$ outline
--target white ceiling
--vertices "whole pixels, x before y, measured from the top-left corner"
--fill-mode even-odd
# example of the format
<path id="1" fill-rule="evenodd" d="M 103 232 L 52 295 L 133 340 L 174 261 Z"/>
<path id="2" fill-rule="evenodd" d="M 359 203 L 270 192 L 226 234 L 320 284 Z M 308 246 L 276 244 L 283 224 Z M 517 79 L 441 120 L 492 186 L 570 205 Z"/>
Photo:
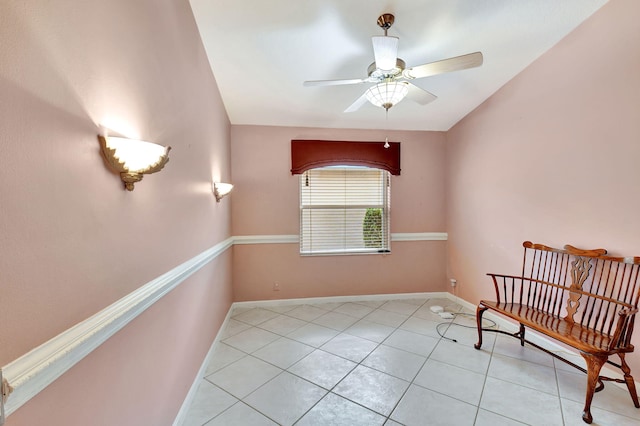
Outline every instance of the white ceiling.
<path id="1" fill-rule="evenodd" d="M 601 7 L 608 0 L 190 0 L 198 27 L 227 111 L 232 124 L 371 129 L 436 130 L 446 131 Z M 389 110 L 388 121 L 383 109 L 367 103 L 355 113 L 343 113 L 371 84 L 318 87 L 303 87 L 304 80 L 366 78 L 368 65 L 374 61 L 370 36 L 384 34 L 375 22 L 382 13 L 394 13 L 395 21 L 388 34 L 400 38 L 398 55 L 409 67 L 478 51 L 485 55 L 482 67 L 414 80 L 414 84 L 439 97 L 425 107 L 406 99 Z"/>

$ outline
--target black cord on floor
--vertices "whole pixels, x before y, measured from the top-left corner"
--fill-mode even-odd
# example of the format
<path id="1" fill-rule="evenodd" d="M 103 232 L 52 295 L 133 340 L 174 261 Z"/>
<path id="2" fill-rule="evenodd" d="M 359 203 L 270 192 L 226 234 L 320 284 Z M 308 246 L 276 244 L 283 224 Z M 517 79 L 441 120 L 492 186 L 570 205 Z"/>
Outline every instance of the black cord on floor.
<path id="1" fill-rule="evenodd" d="M 449 322 L 443 322 L 436 325 L 436 330 L 440 337 L 451 341 L 457 343 L 457 340 L 446 336 L 440 331 L 440 326 L 447 326 L 447 330 L 445 330 L 445 334 L 450 325 L 455 325 L 461 327 L 475 329 L 478 327 L 476 325 L 472 326 L 461 324 L 455 323 L 454 321 L 457 316 L 464 316 L 471 317 L 475 319 L 475 315 L 467 313 L 460 313 L 450 312 L 455 317 Z M 494 328 L 497 324 L 492 320 L 483 318 L 483 320 L 490 324 L 482 328 Z"/>

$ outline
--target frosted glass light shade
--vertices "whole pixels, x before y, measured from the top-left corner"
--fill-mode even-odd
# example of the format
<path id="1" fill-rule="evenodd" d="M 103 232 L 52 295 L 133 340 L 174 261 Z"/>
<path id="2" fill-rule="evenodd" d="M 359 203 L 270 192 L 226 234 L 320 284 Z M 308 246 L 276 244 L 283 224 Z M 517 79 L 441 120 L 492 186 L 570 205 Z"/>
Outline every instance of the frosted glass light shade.
<path id="1" fill-rule="evenodd" d="M 385 36 L 373 36 L 372 41 L 376 66 L 379 70 L 388 71 L 392 70 L 396 67 L 398 46 L 399 39 L 397 37 Z"/>
<path id="2" fill-rule="evenodd" d="M 142 173 L 156 163 L 169 152 L 166 147 L 154 143 L 117 137 L 109 137 L 107 140 L 107 146 L 115 151 L 114 156 L 123 163 L 124 168 L 129 172 L 136 173 Z"/>
<path id="3" fill-rule="evenodd" d="M 217 202 L 220 202 L 221 199 L 230 193 L 233 188 L 233 185 L 229 183 L 215 182 L 213 184 L 213 192 Z"/>
<path id="4" fill-rule="evenodd" d="M 396 82 L 393 81 L 389 82 L 383 82 L 369 88 L 366 92 L 367 100 L 373 104 L 373 105 L 387 109 L 387 110 L 402 100 L 408 93 L 408 84 L 405 82 Z"/>
<path id="5" fill-rule="evenodd" d="M 134 188 L 134 183 L 142 180 L 143 174 L 150 174 L 160 171 L 169 160 L 168 155 L 171 147 L 165 147 L 154 143 L 138 140 L 116 137 L 108 137 L 98 136 L 102 150 L 102 153 L 105 160 L 115 171 L 119 172 L 127 190 L 132 191 Z"/>

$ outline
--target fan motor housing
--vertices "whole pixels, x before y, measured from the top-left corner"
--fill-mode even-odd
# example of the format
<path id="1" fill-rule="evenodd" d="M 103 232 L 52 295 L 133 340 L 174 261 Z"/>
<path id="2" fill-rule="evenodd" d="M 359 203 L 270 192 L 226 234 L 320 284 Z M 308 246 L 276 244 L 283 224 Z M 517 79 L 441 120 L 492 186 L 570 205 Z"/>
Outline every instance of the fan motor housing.
<path id="1" fill-rule="evenodd" d="M 376 63 L 374 62 L 368 67 L 367 72 L 369 77 L 378 81 L 383 81 L 386 79 L 392 79 L 402 74 L 402 73 L 406 66 L 405 62 L 402 59 L 398 58 L 396 60 L 396 66 L 394 69 L 385 71 L 381 70 L 376 67 Z"/>

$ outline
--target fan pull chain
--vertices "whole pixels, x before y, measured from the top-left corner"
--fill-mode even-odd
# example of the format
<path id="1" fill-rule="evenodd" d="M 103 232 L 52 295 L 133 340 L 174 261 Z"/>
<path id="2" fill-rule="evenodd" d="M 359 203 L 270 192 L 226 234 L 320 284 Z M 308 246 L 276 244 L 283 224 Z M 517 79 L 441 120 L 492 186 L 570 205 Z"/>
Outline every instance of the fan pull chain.
<path id="1" fill-rule="evenodd" d="M 385 126 L 387 133 L 388 131 L 388 109 L 386 109 L 385 112 L 385 117 L 386 115 L 385 122 Z M 388 149 L 390 146 L 388 140 L 388 136 L 386 136 L 385 141 L 384 148 Z"/>

